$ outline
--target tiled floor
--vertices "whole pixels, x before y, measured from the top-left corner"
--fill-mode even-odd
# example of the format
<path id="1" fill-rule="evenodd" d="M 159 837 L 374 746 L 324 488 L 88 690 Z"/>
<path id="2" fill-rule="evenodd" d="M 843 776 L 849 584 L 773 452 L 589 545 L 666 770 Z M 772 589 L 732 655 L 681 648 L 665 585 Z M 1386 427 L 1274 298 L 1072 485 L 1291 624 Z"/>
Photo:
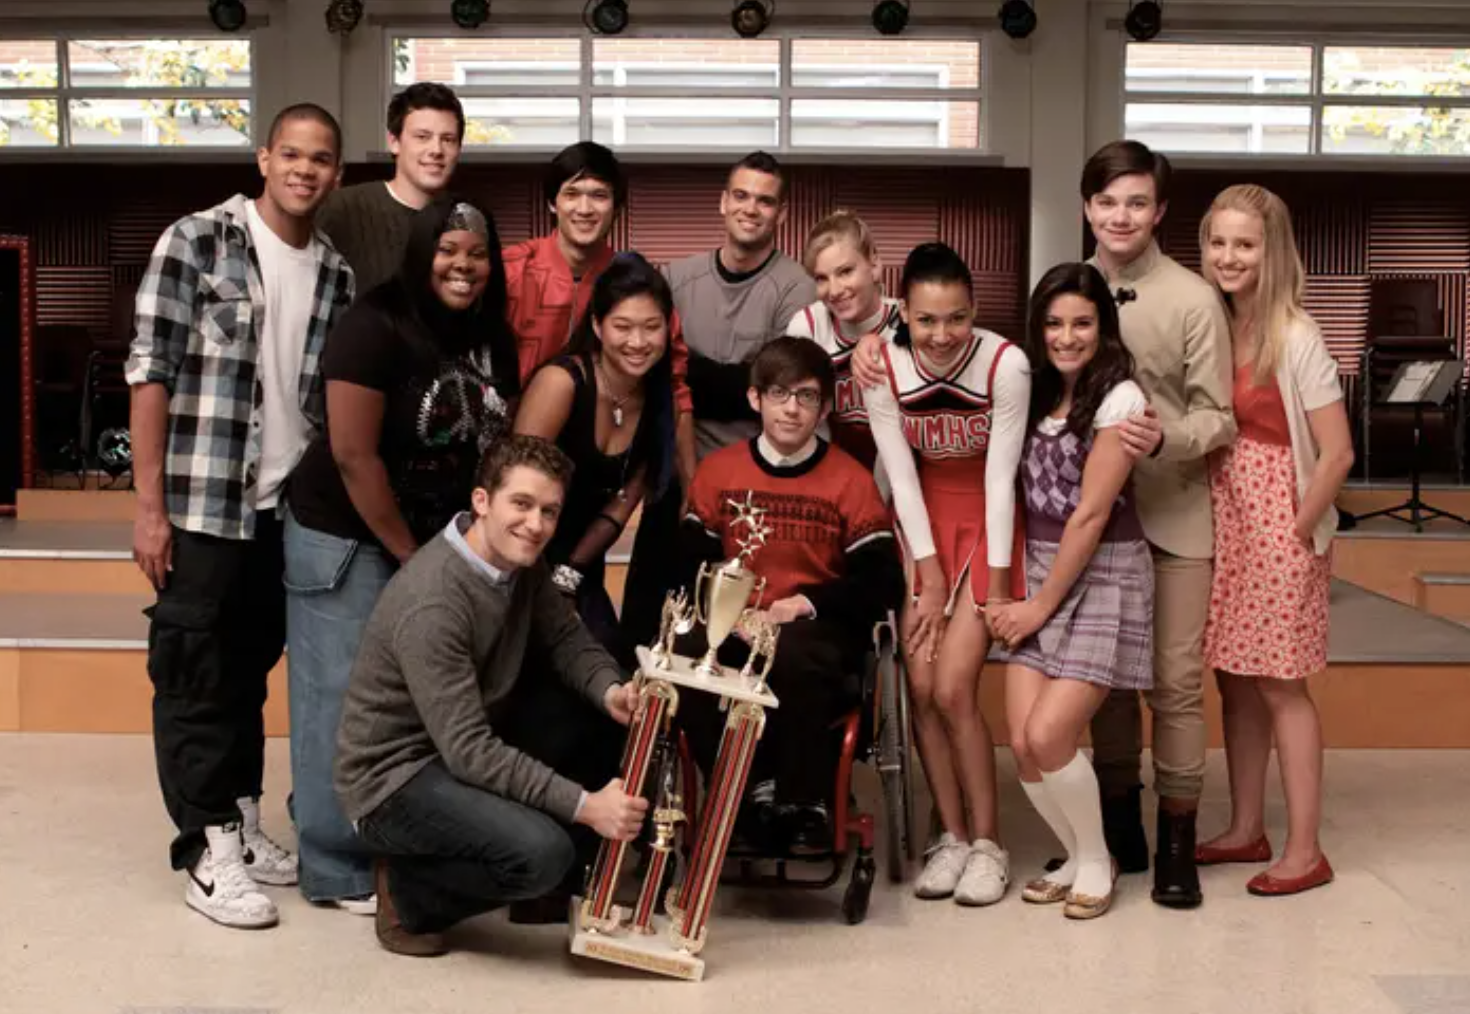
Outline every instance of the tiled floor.
<path id="1" fill-rule="evenodd" d="M 288 889 L 275 892 L 284 916 L 279 928 L 255 934 L 218 928 L 184 907 L 181 882 L 165 865 L 168 836 L 146 737 L 0 735 L 0 1010 L 8 1014 L 155 1014 L 203 1011 L 363 1014 L 461 1012 L 750 1012 L 929 1014 L 982 1011 L 1022 1014 L 1464 1014 L 1470 1000 L 1470 754 L 1452 752 L 1343 752 L 1329 756 L 1325 840 L 1340 879 L 1324 890 L 1292 899 L 1262 900 L 1244 894 L 1248 868 L 1206 870 L 1207 905 L 1193 913 L 1166 912 L 1148 902 L 1146 878 L 1126 878 L 1119 906 L 1097 924 L 1068 924 L 1056 910 L 1024 906 L 1014 893 L 996 908 L 975 911 L 920 901 L 880 881 L 867 924 L 848 928 L 837 919 L 836 895 L 796 896 L 730 891 L 723 895 L 706 955 L 710 970 L 704 984 L 673 983 L 569 959 L 564 932 L 511 926 L 493 916 L 461 929 L 451 957 L 418 963 L 379 952 L 366 919 L 309 907 Z M 1003 816 L 1018 878 L 1033 873 L 1051 848 L 1002 761 Z M 284 832 L 285 744 L 270 742 L 267 823 Z M 1212 756 L 1204 825 L 1210 831 L 1224 819 L 1223 758 Z M 1283 812 L 1274 794 L 1270 824 L 1279 845 Z"/>

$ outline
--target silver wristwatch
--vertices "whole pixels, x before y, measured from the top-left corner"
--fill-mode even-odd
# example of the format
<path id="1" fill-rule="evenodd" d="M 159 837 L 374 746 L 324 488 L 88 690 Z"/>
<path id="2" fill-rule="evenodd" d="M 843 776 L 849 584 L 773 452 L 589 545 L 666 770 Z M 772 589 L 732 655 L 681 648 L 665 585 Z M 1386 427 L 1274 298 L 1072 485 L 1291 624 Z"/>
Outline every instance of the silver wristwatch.
<path id="1" fill-rule="evenodd" d="M 583 573 L 568 565 L 562 564 L 555 567 L 552 574 L 552 581 L 557 588 L 569 594 L 575 593 L 578 589 L 583 578 Z"/>

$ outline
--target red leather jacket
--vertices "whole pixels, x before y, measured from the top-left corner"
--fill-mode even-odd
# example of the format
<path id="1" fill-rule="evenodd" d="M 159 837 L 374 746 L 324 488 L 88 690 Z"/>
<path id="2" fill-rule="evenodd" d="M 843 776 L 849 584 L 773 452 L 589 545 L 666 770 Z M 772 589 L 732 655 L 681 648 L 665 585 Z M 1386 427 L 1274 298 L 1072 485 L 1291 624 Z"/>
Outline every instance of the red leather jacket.
<path id="1" fill-rule="evenodd" d="M 517 339 L 520 378 L 523 390 L 534 370 L 561 352 L 587 308 L 596 279 L 612 260 L 615 254 L 609 245 L 590 263 L 580 282 L 575 281 L 553 234 L 510 246 L 503 251 L 507 293 L 507 320 Z M 675 408 L 680 411 L 692 413 L 692 400 L 686 379 L 688 352 L 676 313 L 671 323 L 671 366 L 673 375 Z"/>

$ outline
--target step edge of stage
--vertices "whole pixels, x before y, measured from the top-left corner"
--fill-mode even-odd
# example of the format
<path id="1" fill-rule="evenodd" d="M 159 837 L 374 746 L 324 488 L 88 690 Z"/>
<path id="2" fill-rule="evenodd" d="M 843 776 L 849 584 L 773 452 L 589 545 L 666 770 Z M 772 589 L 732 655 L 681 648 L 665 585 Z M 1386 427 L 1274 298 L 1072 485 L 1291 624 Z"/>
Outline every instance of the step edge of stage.
<path id="1" fill-rule="evenodd" d="M 42 560 L 84 562 L 107 562 L 130 561 L 134 558 L 130 550 L 82 550 L 35 548 L 9 548 L 0 546 L 0 559 L 23 560 Z"/>
<path id="2" fill-rule="evenodd" d="M 1470 573 L 1460 572 L 1420 572 L 1415 575 L 1417 580 L 1426 585 L 1443 586 L 1459 586 L 1470 585 Z"/>
<path id="3" fill-rule="evenodd" d="M 0 637 L 0 650 L 96 651 L 146 651 L 148 647 L 147 639 L 125 639 L 44 637 L 37 638 L 23 637 Z"/>
<path id="4" fill-rule="evenodd" d="M 1411 525 L 1405 523 L 1402 530 L 1361 529 L 1357 528 L 1335 532 L 1334 538 L 1340 540 L 1368 540 L 1387 541 L 1398 540 L 1421 541 L 1470 541 L 1470 527 L 1460 530 L 1433 529 L 1416 532 Z"/>

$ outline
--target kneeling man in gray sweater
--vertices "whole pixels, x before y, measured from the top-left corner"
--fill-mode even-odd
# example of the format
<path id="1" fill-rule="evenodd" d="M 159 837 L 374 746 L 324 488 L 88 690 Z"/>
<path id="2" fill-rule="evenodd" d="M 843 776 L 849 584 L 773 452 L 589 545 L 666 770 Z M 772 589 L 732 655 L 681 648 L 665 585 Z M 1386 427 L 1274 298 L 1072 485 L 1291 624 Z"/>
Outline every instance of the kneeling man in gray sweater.
<path id="1" fill-rule="evenodd" d="M 482 462 L 471 506 L 411 559 L 387 586 L 368 624 L 352 673 L 339 734 L 334 782 L 346 812 L 369 847 L 381 854 L 376 869 L 378 939 L 391 952 L 420 956 L 444 953 L 443 931 L 464 919 L 516 901 L 543 897 L 561 886 L 576 862 L 572 825 L 582 825 L 609 839 L 632 840 L 640 827 L 648 804 L 626 794 L 616 777 L 593 792 L 559 771 L 573 767 L 545 753 L 580 753 L 564 733 L 585 716 L 548 714 L 529 702 L 550 699 L 539 688 L 559 679 L 616 722 L 627 725 L 636 698 L 613 659 L 584 628 L 570 600 L 558 592 L 540 555 L 554 532 L 573 465 L 558 448 L 535 437 L 509 436 L 492 445 Z"/>

